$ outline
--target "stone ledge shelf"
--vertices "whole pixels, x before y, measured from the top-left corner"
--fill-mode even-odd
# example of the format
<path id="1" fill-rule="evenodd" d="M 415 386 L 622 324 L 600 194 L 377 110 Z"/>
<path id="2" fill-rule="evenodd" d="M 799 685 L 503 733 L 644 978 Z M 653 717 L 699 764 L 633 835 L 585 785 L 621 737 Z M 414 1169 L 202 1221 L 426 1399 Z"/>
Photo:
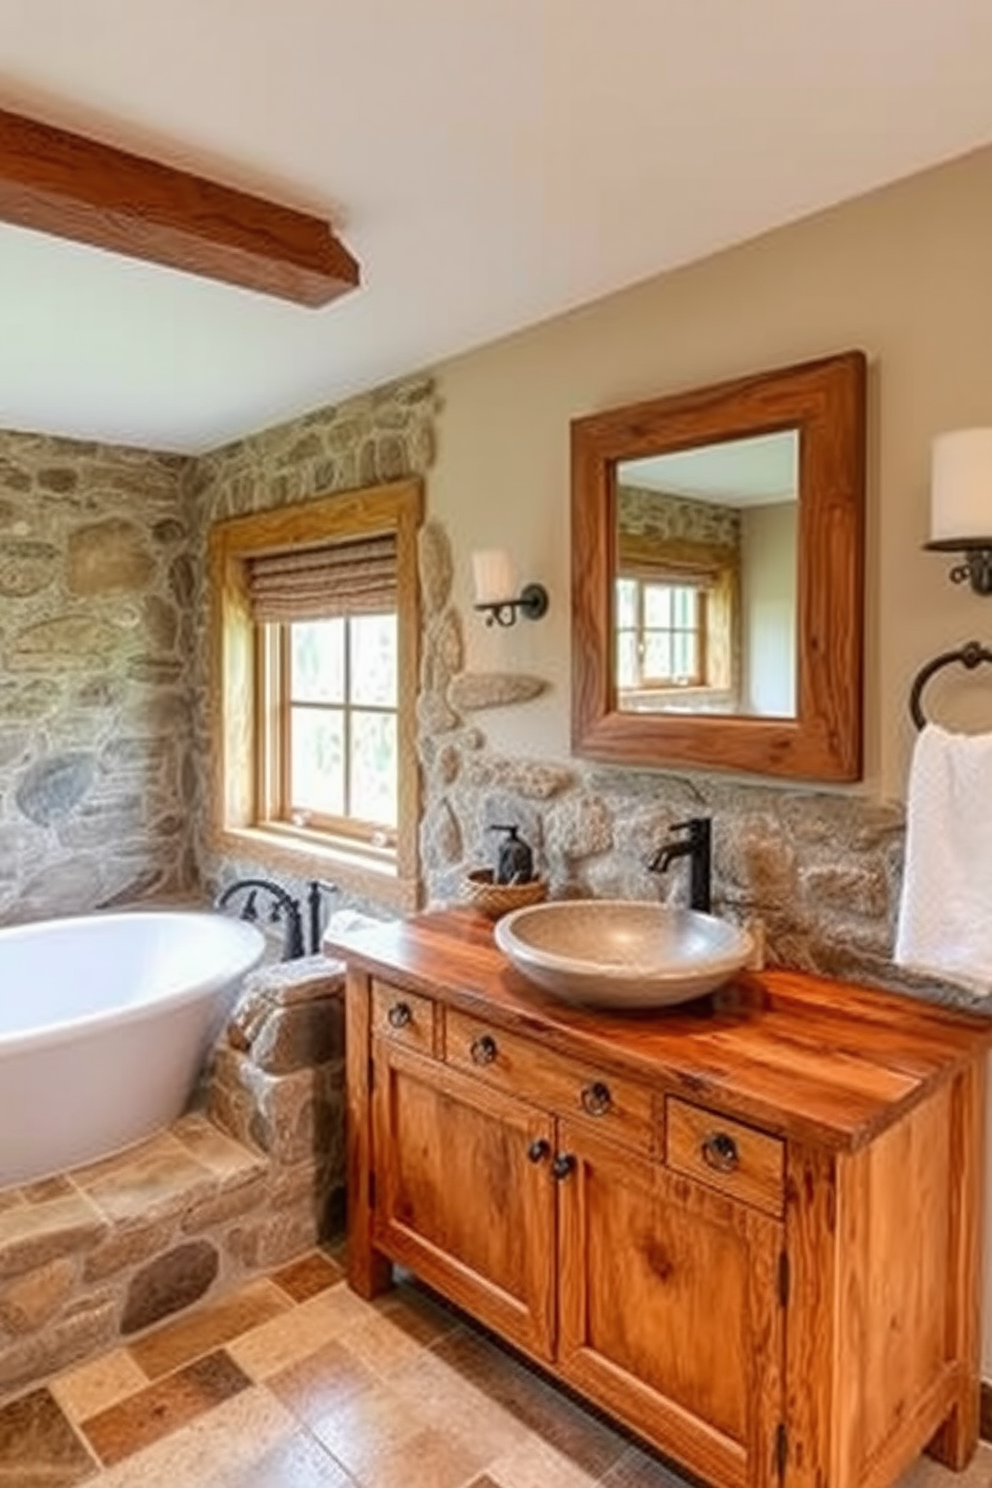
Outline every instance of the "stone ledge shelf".
<path id="1" fill-rule="evenodd" d="M 166 1318 L 307 1251 L 334 1229 L 343 1192 L 343 967 L 322 956 L 263 969 L 247 979 L 244 993 L 214 1053 L 203 1094 L 205 1110 L 190 1112 L 164 1131 L 124 1152 L 28 1186 L 0 1191 L 0 1398 L 145 1330 Z"/>

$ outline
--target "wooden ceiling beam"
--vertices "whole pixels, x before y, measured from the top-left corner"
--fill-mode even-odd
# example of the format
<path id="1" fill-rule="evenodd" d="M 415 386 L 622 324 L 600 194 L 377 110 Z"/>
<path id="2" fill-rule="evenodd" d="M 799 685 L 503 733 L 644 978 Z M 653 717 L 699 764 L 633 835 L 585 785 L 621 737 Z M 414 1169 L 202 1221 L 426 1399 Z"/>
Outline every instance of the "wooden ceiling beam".
<path id="1" fill-rule="evenodd" d="M 262 292 L 311 307 L 321 306 L 359 285 L 360 271 L 356 260 L 321 219 L 0 108 L 0 221 Z"/>

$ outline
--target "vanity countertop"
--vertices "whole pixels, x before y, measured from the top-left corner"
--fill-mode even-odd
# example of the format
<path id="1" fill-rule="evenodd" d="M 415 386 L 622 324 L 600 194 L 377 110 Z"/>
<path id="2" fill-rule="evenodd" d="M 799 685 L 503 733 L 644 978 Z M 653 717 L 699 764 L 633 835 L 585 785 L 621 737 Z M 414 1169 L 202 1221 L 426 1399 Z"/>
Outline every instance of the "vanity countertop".
<path id="1" fill-rule="evenodd" d="M 324 943 L 326 952 L 344 957 L 350 967 L 486 1020 L 495 1026 L 539 1037 L 551 1049 L 666 1082 L 674 1091 L 787 1136 L 850 1152 L 862 1146 L 992 1044 L 992 1018 L 951 1010 L 905 996 L 800 972 L 773 970 L 743 973 L 728 987 L 694 1003 L 645 1014 L 620 1014 L 574 1006 L 551 997 L 519 974 L 493 943 L 492 922 L 472 910 L 453 909 L 426 913 L 367 929 L 345 932 Z"/>

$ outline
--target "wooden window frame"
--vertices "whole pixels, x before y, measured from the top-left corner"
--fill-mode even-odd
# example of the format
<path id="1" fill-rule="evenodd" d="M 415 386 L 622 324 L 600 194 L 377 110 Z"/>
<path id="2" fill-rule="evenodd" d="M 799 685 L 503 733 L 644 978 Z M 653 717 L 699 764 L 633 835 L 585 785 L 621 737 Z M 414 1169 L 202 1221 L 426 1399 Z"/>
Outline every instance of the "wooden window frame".
<path id="1" fill-rule="evenodd" d="M 216 851 L 302 877 L 328 878 L 347 890 L 405 912 L 420 907 L 420 880 L 417 844 L 420 806 L 416 738 L 416 703 L 419 668 L 420 619 L 416 543 L 424 505 L 420 481 L 409 480 L 329 496 L 215 523 L 209 535 L 209 573 L 211 592 L 211 841 Z M 342 833 L 267 820 L 278 789 L 279 751 L 259 748 L 261 730 L 273 728 L 273 701 L 266 683 L 266 643 L 251 610 L 248 586 L 248 560 L 282 549 L 372 536 L 389 531 L 397 533 L 397 713 L 398 817 L 395 846 L 380 848 Z"/>
<path id="2" fill-rule="evenodd" d="M 688 692 L 707 688 L 707 590 L 705 585 L 681 583 L 677 578 L 656 577 L 631 573 L 620 573 L 617 579 L 626 579 L 637 584 L 636 599 L 637 618 L 634 627 L 615 626 L 617 638 L 624 634 L 633 634 L 636 640 L 638 659 L 638 677 L 633 687 L 622 690 L 631 692 L 652 691 Z M 697 668 L 694 677 L 684 681 L 671 677 L 652 676 L 643 671 L 642 660 L 646 637 L 650 634 L 675 636 L 682 634 L 693 635 L 696 644 Z M 655 587 L 690 588 L 695 592 L 697 599 L 697 624 L 690 629 L 678 626 L 660 627 L 645 624 L 645 588 L 650 585 Z"/>

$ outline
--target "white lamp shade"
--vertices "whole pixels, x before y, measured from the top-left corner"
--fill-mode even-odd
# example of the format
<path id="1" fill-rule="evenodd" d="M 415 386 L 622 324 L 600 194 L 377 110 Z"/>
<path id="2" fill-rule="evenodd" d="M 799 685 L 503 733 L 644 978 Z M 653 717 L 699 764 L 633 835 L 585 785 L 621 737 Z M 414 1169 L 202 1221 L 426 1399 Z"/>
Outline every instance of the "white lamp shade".
<path id="1" fill-rule="evenodd" d="M 932 447 L 931 491 L 931 540 L 935 542 L 959 539 L 992 537 L 992 428 L 972 428 L 948 432 L 935 437 Z"/>
<path id="2" fill-rule="evenodd" d="M 476 603 L 480 605 L 505 602 L 515 597 L 514 574 L 508 553 L 503 550 L 489 549 L 472 553 L 472 561 Z"/>

